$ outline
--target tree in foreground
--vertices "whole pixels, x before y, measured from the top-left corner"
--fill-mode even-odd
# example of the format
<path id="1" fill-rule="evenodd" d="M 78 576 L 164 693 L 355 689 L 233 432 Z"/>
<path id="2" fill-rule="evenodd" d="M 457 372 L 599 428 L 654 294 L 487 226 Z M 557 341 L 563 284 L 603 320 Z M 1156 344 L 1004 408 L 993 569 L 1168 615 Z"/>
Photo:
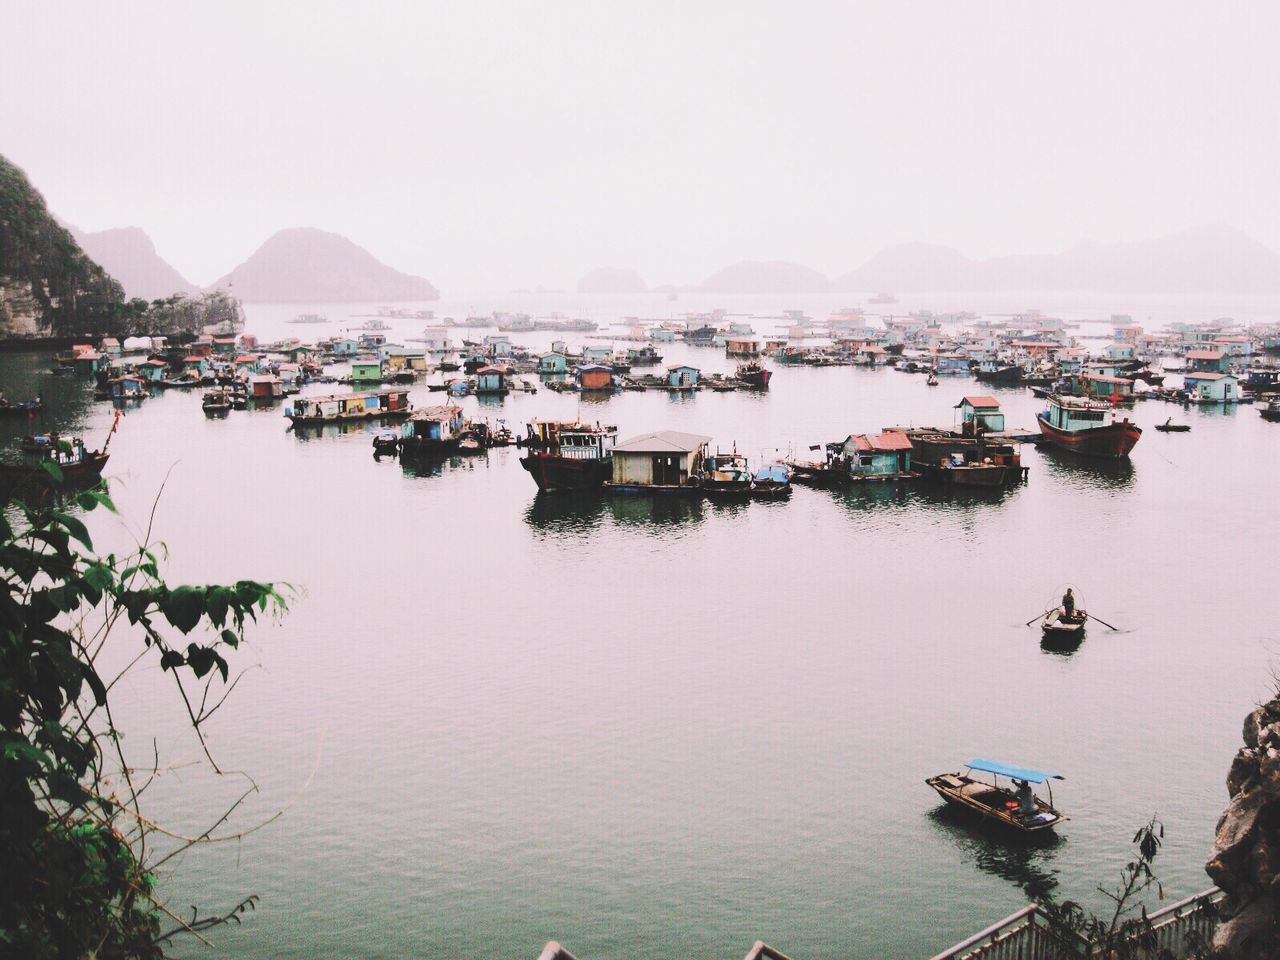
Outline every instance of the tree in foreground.
<path id="1" fill-rule="evenodd" d="M 163 856 L 147 846 L 156 828 L 140 809 L 139 796 L 159 769 L 140 769 L 127 762 L 112 716 L 111 690 L 125 672 L 149 660 L 158 663 L 174 684 L 175 708 L 184 713 L 209 762 L 218 769 L 206 746 L 202 727 L 234 686 L 224 654 L 238 647 L 258 615 L 282 613 L 286 603 L 275 585 L 244 580 L 229 585 L 169 586 L 160 574 L 155 548 L 144 541 L 129 556 L 97 555 L 80 512 L 114 508 L 104 486 L 31 506 L 6 496 L 0 520 L 0 782 L 0 958 L 158 958 L 174 937 L 235 920 L 255 903 L 252 896 L 222 914 L 184 920 L 166 910 L 156 891 L 155 869 L 188 846 L 217 839 L 212 833 L 172 840 Z M 121 671 L 105 676 L 99 666 L 108 660 L 128 663 Z M 132 650 L 103 656 L 106 645 L 135 644 Z"/>

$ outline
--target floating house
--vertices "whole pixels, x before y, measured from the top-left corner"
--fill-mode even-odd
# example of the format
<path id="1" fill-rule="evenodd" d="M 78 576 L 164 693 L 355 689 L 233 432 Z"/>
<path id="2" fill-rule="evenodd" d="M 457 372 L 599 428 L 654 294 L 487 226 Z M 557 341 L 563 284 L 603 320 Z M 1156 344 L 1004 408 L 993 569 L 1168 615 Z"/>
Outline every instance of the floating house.
<path id="1" fill-rule="evenodd" d="M 414 411 L 401 426 L 400 436 L 402 449 L 406 452 L 419 452 L 444 451 L 457 446 L 461 434 L 465 428 L 465 422 L 461 408 L 453 405 L 438 405 Z"/>
<path id="2" fill-rule="evenodd" d="M 283 396 L 283 386 L 279 377 L 269 374 L 254 374 L 249 377 L 249 395 L 256 400 L 269 400 Z"/>
<path id="3" fill-rule="evenodd" d="M 485 366 L 476 371 L 476 378 L 475 394 L 480 395 L 503 395 L 509 391 L 508 383 L 509 370 L 505 367 L 493 366 Z"/>
<path id="4" fill-rule="evenodd" d="M 675 338 L 674 332 L 666 328 L 658 327 L 652 329 L 649 334 L 650 340 L 656 343 L 669 343 L 674 342 Z"/>
<path id="5" fill-rule="evenodd" d="M 427 327 L 424 333 L 423 339 L 424 349 L 427 353 L 443 355 L 454 352 L 455 348 L 449 336 L 448 328 L 440 327 Z"/>
<path id="6" fill-rule="evenodd" d="M 762 343 L 753 337 L 744 337 L 739 335 L 726 338 L 725 348 L 727 356 L 745 357 L 752 358 L 759 357 L 763 351 Z"/>
<path id="7" fill-rule="evenodd" d="M 236 375 L 249 375 L 259 372 L 260 360 L 258 356 L 243 355 L 235 357 L 233 364 Z"/>
<path id="8" fill-rule="evenodd" d="M 344 357 L 353 356 L 359 351 L 360 346 L 357 340 L 350 338 L 341 338 L 332 341 L 332 351 L 335 357 Z"/>
<path id="9" fill-rule="evenodd" d="M 107 366 L 108 359 L 90 347 L 74 348 L 74 363 L 76 374 L 83 376 L 91 376 Z"/>
<path id="10" fill-rule="evenodd" d="M 1194 372 L 1226 372 L 1229 366 L 1230 358 L 1227 354 L 1219 350 L 1191 350 L 1186 353 L 1187 368 Z"/>
<path id="11" fill-rule="evenodd" d="M 612 355 L 612 348 L 608 346 L 594 345 L 583 346 L 581 353 L 583 362 L 588 363 L 599 363 L 608 361 Z"/>
<path id="12" fill-rule="evenodd" d="M 110 395 L 112 400 L 129 400 L 142 399 L 148 396 L 148 392 L 145 381 L 141 377 L 126 375 L 110 381 Z"/>
<path id="13" fill-rule="evenodd" d="M 553 351 L 539 355 L 537 365 L 537 373 L 542 374 L 562 374 L 568 371 L 568 359 L 563 352 Z"/>
<path id="14" fill-rule="evenodd" d="M 505 334 L 484 335 L 482 343 L 484 353 L 491 357 L 509 355 L 512 351 L 512 345 L 509 337 Z"/>
<path id="15" fill-rule="evenodd" d="M 284 414 L 296 424 L 316 423 L 377 417 L 407 416 L 411 410 L 408 390 L 393 389 L 387 390 L 323 396 L 295 397 L 290 405 L 285 407 Z"/>
<path id="16" fill-rule="evenodd" d="M 687 365 L 678 365 L 668 368 L 668 388 L 675 390 L 691 390 L 696 389 L 700 374 L 699 368 Z"/>
<path id="17" fill-rule="evenodd" d="M 970 436 L 979 428 L 989 432 L 1002 432 L 1005 427 L 1005 420 L 998 401 L 994 397 L 983 395 L 964 396 L 955 409 L 960 410 L 962 432 Z"/>
<path id="18" fill-rule="evenodd" d="M 1114 376 L 1096 375 L 1085 373 L 1076 378 L 1078 383 L 1078 393 L 1083 396 L 1104 400 L 1120 400 L 1133 399 L 1133 380 Z"/>
<path id="19" fill-rule="evenodd" d="M 210 363 L 207 357 L 195 354 L 190 354 L 183 359 L 182 363 L 183 373 L 191 375 L 200 378 L 207 376 L 210 370 Z"/>
<path id="20" fill-rule="evenodd" d="M 118 339 L 114 337 L 108 336 L 101 340 L 99 347 L 101 353 L 109 355 L 119 355 L 122 351 L 121 345 Z"/>
<path id="21" fill-rule="evenodd" d="M 139 375 L 145 380 L 151 383 L 162 381 L 164 379 L 167 369 L 167 364 L 162 360 L 151 358 L 139 364 L 138 369 Z"/>
<path id="22" fill-rule="evenodd" d="M 212 338 L 212 349 L 215 354 L 235 354 L 237 347 L 237 342 L 235 336 L 223 337 L 216 336 Z"/>
<path id="23" fill-rule="evenodd" d="M 284 393 L 294 393 L 300 389 L 303 379 L 301 368 L 297 363 L 286 362 L 279 364 L 277 375 L 279 379 Z"/>
<path id="24" fill-rule="evenodd" d="M 912 444 L 910 438 L 903 432 L 890 431 L 874 435 L 851 435 L 841 443 L 828 445 L 828 449 L 833 455 L 831 459 L 834 469 L 846 468 L 850 480 L 884 480 L 914 477 L 911 468 Z"/>
<path id="25" fill-rule="evenodd" d="M 1136 346 L 1134 342 L 1131 341 L 1127 342 L 1119 342 L 1109 345 L 1106 350 L 1106 356 L 1108 360 L 1119 362 L 1126 362 L 1134 360 L 1136 356 Z"/>
<path id="26" fill-rule="evenodd" d="M 596 391 L 611 390 L 613 386 L 613 372 L 610 367 L 596 364 L 588 364 L 577 369 L 577 381 L 580 389 L 584 391 Z"/>
<path id="27" fill-rule="evenodd" d="M 1233 358 L 1252 355 L 1254 348 L 1254 341 L 1249 337 L 1230 336 L 1215 338 L 1212 342 L 1212 348 L 1223 352 Z"/>
<path id="28" fill-rule="evenodd" d="M 357 343 L 360 350 L 371 351 L 377 351 L 387 340 L 386 334 L 377 333 L 364 333 L 359 335 Z"/>
<path id="29" fill-rule="evenodd" d="M 711 438 L 677 431 L 658 431 L 631 438 L 614 446 L 612 460 L 612 477 L 607 486 L 623 492 L 694 492 L 699 490 L 702 463 Z"/>
<path id="30" fill-rule="evenodd" d="M 353 360 L 351 364 L 351 382 L 380 382 L 382 377 L 382 364 L 380 360 L 374 358 L 364 357 Z"/>
<path id="31" fill-rule="evenodd" d="M 966 354 L 959 352 L 937 354 L 933 368 L 938 375 L 967 375 L 970 371 L 970 359 Z"/>
<path id="32" fill-rule="evenodd" d="M 1230 374 L 1211 372 L 1189 372 L 1184 375 L 1184 387 L 1189 398 L 1202 403 L 1233 403 L 1239 400 L 1238 378 Z"/>

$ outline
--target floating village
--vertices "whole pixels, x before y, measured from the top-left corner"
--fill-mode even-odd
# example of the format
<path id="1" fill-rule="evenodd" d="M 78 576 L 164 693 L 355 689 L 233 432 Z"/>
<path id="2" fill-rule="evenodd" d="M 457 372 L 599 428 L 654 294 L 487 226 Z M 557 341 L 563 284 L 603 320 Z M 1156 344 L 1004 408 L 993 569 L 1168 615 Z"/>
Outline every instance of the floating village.
<path id="1" fill-rule="evenodd" d="M 720 311 L 672 320 L 629 320 L 603 331 L 590 321 L 502 314 L 439 323 L 427 312 L 387 311 L 333 337 L 262 342 L 239 326 L 216 328 L 177 344 L 153 337 L 74 344 L 50 358 L 48 376 L 83 378 L 97 400 L 117 408 L 106 441 L 92 450 L 82 438 L 35 431 L 46 404 L 42 397 L 0 398 L 0 415 L 26 418 L 33 428 L 0 467 L 6 482 L 93 481 L 103 473 L 122 415 L 164 391 L 191 391 L 209 420 L 239 417 L 241 411 L 279 411 L 282 434 L 320 433 L 332 425 L 366 424 L 372 446 L 371 471 L 383 460 L 424 461 L 485 456 L 494 447 L 513 447 L 538 496 L 569 497 L 586 491 L 608 496 L 786 501 L 795 485 L 832 489 L 864 485 L 920 484 L 952 489 L 997 490 L 1030 481 L 1023 445 L 1045 445 L 1088 465 L 1121 462 L 1142 448 L 1136 406 L 1162 404 L 1152 429 L 1174 435 L 1193 431 L 1184 411 L 1252 405 L 1264 421 L 1280 422 L 1280 325 L 1244 327 L 1229 320 L 1181 324 L 1150 332 L 1125 315 L 1090 323 L 1097 333 L 1035 312 L 1003 317 L 926 313 L 873 317 L 851 308 L 818 320 L 794 310 L 779 318 L 738 319 Z M 690 399 L 702 394 L 749 392 L 768 403 L 778 369 L 854 367 L 879 377 L 913 376 L 923 395 L 935 399 L 938 426 L 881 424 L 877 431 L 833 436 L 796 452 L 794 437 L 777 438 L 785 456 L 753 458 L 712 436 L 662 426 L 625 436 L 605 413 L 611 398 L 633 391 L 655 391 Z M 948 807 L 1014 836 L 1044 836 L 1069 819 L 1052 798 L 1054 773 L 979 756 L 924 781 Z M 1074 650 L 1090 622 L 1115 627 L 1083 609 L 1071 590 L 1036 617 L 1045 649 Z M 592 399 L 592 418 L 528 417 L 513 427 L 506 399 L 545 391 Z M 1034 914 L 1023 911 L 938 956 L 975 956 L 1002 938 L 1013 944 L 1035 934 Z M 1208 900 L 1204 893 L 1161 912 L 1170 938 L 1204 926 Z M 1000 395 L 1021 390 L 1038 401 L 1034 425 L 1007 422 Z M 419 337 L 390 341 L 388 320 L 426 324 Z M 732 373 L 705 373 L 684 347 L 696 347 Z M 552 333 L 549 350 L 523 347 L 521 333 Z M 303 314 L 292 322 L 318 326 L 330 322 L 320 314 Z M 782 323 L 776 333 L 761 335 L 753 327 L 764 319 Z M 666 363 L 663 352 L 677 343 L 685 363 Z M 758 943 L 758 957 L 783 956 Z"/>
<path id="2" fill-rule="evenodd" d="M 127 408 L 162 390 L 200 390 L 206 417 L 277 404 L 293 429 L 350 421 L 376 421 L 388 427 L 373 438 L 374 455 L 410 458 L 476 454 L 498 445 L 522 447 L 521 464 L 542 492 L 586 490 L 714 497 L 785 497 L 793 485 L 919 482 L 965 487 L 998 487 L 1028 480 L 1019 452 L 1022 444 L 1046 444 L 1090 458 L 1127 458 L 1143 434 L 1129 414 L 1136 403 L 1162 402 L 1184 406 L 1254 404 L 1265 420 L 1280 421 L 1280 326 L 1244 329 L 1229 321 L 1180 325 L 1152 334 L 1124 315 L 1110 318 L 1111 336 L 1101 345 L 1083 345 L 1064 322 L 1034 312 L 993 321 L 967 314 L 890 316 L 879 323 L 853 308 L 819 321 L 790 310 L 778 335 L 757 336 L 751 324 L 716 312 L 670 321 L 627 321 L 616 331 L 597 334 L 594 322 L 500 314 L 429 326 L 411 343 L 390 342 L 380 316 L 339 337 L 264 343 L 238 329 L 213 330 L 186 343 L 169 345 L 160 337 L 75 345 L 54 357 L 50 372 L 93 379 L 96 398 Z M 495 399 L 547 389 L 601 399 L 624 391 L 705 392 L 768 391 L 775 367 L 851 366 L 920 376 L 923 387 L 938 388 L 940 427 L 886 425 L 875 432 L 834 437 L 799 454 L 758 463 L 706 435 L 659 429 L 625 438 L 609 423 L 532 419 L 516 430 L 504 419 L 467 417 L 458 401 L 467 396 Z M 101 473 L 107 451 L 84 451 L 84 443 L 34 434 L 22 441 L 23 463 L 5 463 L 5 473 L 30 473 L 43 457 L 57 457 L 65 472 Z M 1006 424 L 1000 401 L 981 386 L 1024 387 L 1044 402 L 1033 426 Z M 737 364 L 733 374 L 708 374 L 690 363 L 663 365 L 662 345 L 676 342 L 716 351 Z M 516 342 L 520 331 L 569 331 L 587 335 L 580 345 L 554 339 L 549 350 L 534 352 Z M 44 409 L 41 397 L 0 400 L 0 414 L 32 417 Z M 415 406 L 409 396 L 414 384 L 440 395 L 440 403 Z M 1191 426 L 1168 418 L 1155 430 L 1187 433 Z M 303 314 L 295 323 L 326 323 L 319 314 Z M 946 389 L 964 378 L 965 389 Z M 474 335 L 483 326 L 499 332 Z"/>

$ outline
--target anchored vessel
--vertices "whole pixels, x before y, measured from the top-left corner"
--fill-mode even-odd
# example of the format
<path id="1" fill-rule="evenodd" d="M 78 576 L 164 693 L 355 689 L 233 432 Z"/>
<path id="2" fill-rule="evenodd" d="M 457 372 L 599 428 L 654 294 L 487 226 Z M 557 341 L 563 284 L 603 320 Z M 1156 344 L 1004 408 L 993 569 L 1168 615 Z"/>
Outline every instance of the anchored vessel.
<path id="1" fill-rule="evenodd" d="M 1053 807 L 1051 785 L 1047 801 L 1034 794 L 1029 785 L 1064 779 L 1059 775 L 1028 768 L 1022 768 L 987 759 L 977 758 L 966 763 L 966 773 L 944 773 L 927 779 L 926 783 L 947 802 L 975 813 L 982 818 L 1027 834 L 1051 829 L 1063 820 L 1069 819 Z M 993 774 L 992 783 L 977 780 L 969 775 L 973 770 Z M 1013 790 L 999 785 L 1001 776 L 1013 781 Z"/>
<path id="2" fill-rule="evenodd" d="M 1112 406 L 1107 402 L 1078 397 L 1066 397 L 1056 394 L 1047 396 L 1048 407 L 1036 416 L 1042 434 L 1049 443 L 1062 448 L 1087 455 L 1114 458 L 1126 457 L 1141 437 L 1141 429 L 1127 418 L 1117 420 Z"/>
<path id="3" fill-rule="evenodd" d="M 611 477 L 612 469 L 612 452 L 617 438 L 617 427 L 586 424 L 579 422 L 539 421 L 528 423 L 525 444 L 530 448 L 528 454 L 520 460 L 521 465 L 534 479 L 541 491 L 596 489 Z"/>

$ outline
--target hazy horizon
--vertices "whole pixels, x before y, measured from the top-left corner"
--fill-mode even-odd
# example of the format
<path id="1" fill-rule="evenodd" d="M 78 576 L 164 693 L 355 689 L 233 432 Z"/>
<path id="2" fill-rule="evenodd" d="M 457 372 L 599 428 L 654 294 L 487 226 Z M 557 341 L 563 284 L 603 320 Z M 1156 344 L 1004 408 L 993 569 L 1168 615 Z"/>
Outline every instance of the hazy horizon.
<path id="1" fill-rule="evenodd" d="M 13 35 L 24 37 L 0 67 L 0 152 L 25 169 L 57 215 L 87 231 L 139 225 L 163 257 L 194 283 L 205 286 L 238 264 L 278 229 L 307 225 L 343 234 L 398 270 L 425 277 L 446 292 L 573 287 L 596 266 L 632 267 L 650 284 L 690 285 L 738 259 L 793 261 L 838 276 L 889 244 L 912 241 L 946 244 L 973 258 L 1060 251 L 1079 243 L 1141 240 L 1210 223 L 1227 223 L 1280 250 L 1280 201 L 1272 188 L 1280 122 L 1268 96 L 1280 71 L 1268 49 L 1280 11 L 1126 5 L 863 5 L 791 9 L 759 4 L 517 5 L 299 4 L 179 9 L 143 2 L 126 8 L 15 6 L 5 11 Z"/>

